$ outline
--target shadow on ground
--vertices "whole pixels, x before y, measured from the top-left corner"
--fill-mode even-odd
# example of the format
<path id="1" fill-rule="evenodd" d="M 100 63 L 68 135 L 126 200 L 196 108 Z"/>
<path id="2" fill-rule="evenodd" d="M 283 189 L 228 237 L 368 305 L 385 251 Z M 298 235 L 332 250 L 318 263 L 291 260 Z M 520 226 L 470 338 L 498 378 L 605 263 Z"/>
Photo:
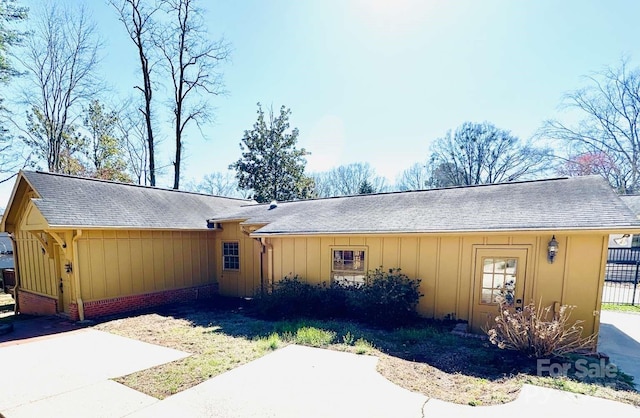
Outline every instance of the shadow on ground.
<path id="1" fill-rule="evenodd" d="M 86 325 L 82 325 L 59 316 L 35 316 L 21 314 L 17 315 L 11 315 L 0 319 L 0 325 L 9 324 L 13 325 L 12 331 L 0 336 L 0 345 L 4 345 L 13 343 L 17 343 L 23 340 L 47 336 L 79 329 L 86 327 Z"/>
<path id="2" fill-rule="evenodd" d="M 449 374 L 460 374 L 498 383 L 515 375 L 537 376 L 537 361 L 513 351 L 501 350 L 482 339 L 460 337 L 450 332 L 456 323 L 449 321 L 422 320 L 411 327 L 391 330 L 378 329 L 343 320 L 322 320 L 306 319 L 273 321 L 256 318 L 252 313 L 251 302 L 243 299 L 216 297 L 210 300 L 168 305 L 120 315 L 101 318 L 99 322 L 104 322 L 147 314 L 154 314 L 188 321 L 191 325 L 206 328 L 205 332 L 218 333 L 251 340 L 268 336 L 274 333 L 296 335 L 299 329 L 311 327 L 329 331 L 335 333 L 334 344 L 363 339 L 384 354 L 418 364 L 424 364 Z M 0 337 L 0 343 L 41 336 L 82 328 L 79 324 L 57 317 L 26 318 L 21 315 L 13 319 L 14 332 Z M 623 376 L 613 381 L 603 383 L 624 390 L 634 390 L 627 379 Z"/>
<path id="3" fill-rule="evenodd" d="M 369 342 L 377 349 L 391 356 L 414 362 L 425 363 L 447 373 L 458 373 L 494 381 L 517 373 L 536 374 L 536 361 L 512 351 L 499 350 L 485 339 L 465 338 L 451 334 L 455 321 L 444 321 L 422 320 L 411 327 L 391 330 L 379 329 L 352 322 L 341 320 L 324 320 L 306 319 L 273 321 L 259 318 L 252 314 L 251 302 L 243 299 L 217 297 L 212 300 L 183 304 L 169 305 L 150 310 L 133 313 L 125 316 L 134 316 L 147 313 L 154 313 L 188 321 L 195 326 L 212 328 L 212 332 L 223 333 L 230 336 L 251 339 L 266 337 L 275 332 L 281 335 L 285 333 L 295 335 L 300 328 L 313 327 L 335 332 L 335 343 L 342 343 L 347 338 L 355 341 L 361 338 Z M 101 322 L 125 317 L 121 315 L 102 319 Z"/>

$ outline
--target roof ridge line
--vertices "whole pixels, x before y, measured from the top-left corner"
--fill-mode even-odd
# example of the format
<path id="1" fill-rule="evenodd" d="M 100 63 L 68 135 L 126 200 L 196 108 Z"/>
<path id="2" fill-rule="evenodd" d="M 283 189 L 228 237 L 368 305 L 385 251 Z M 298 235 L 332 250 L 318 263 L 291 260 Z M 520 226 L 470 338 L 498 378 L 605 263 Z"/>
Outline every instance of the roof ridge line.
<path id="1" fill-rule="evenodd" d="M 61 173 L 55 173 L 38 170 L 33 171 L 29 170 L 24 170 L 25 173 L 34 173 L 67 178 L 90 181 L 105 183 L 123 186 L 131 186 L 146 189 L 173 192 L 212 197 L 234 200 L 242 201 L 247 203 L 252 202 L 248 199 L 208 194 L 204 193 L 185 190 L 166 188 L 156 186 L 140 185 L 142 184 L 120 182 L 111 180 L 89 177 L 79 176 Z"/>
<path id="2" fill-rule="evenodd" d="M 421 189 L 398 191 L 378 192 L 374 193 L 342 195 L 338 196 L 319 197 L 307 199 L 290 200 L 282 201 L 278 201 L 278 203 L 291 203 L 307 201 L 317 201 L 333 199 L 374 196 L 389 195 L 411 193 L 418 193 L 449 190 L 475 188 L 497 186 L 513 185 L 531 183 L 538 183 L 562 180 L 568 180 L 583 177 L 590 177 L 590 176 L 565 177 L 555 177 L 540 179 L 523 180 L 507 182 L 466 185 L 449 186 L 426 189 Z M 271 204 L 268 202 L 245 206 L 257 206 Z M 599 175 L 590 175 L 594 177 Z"/>

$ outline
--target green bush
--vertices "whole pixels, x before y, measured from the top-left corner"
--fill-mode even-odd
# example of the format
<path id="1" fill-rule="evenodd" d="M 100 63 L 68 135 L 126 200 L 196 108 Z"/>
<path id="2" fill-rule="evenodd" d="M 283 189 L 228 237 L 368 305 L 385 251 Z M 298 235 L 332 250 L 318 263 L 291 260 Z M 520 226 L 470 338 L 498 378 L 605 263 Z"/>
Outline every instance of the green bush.
<path id="1" fill-rule="evenodd" d="M 411 323 L 417 316 L 416 308 L 421 296 L 419 290 L 420 280 L 412 280 L 398 268 L 390 269 L 386 272 L 379 268 L 368 273 L 365 285 L 358 289 L 358 297 L 354 298 L 355 309 L 361 320 L 380 326 L 391 327 Z"/>
<path id="2" fill-rule="evenodd" d="M 254 302 L 254 312 L 260 316 L 273 319 L 310 318 L 341 318 L 354 319 L 377 326 L 388 327 L 400 326 L 411 322 L 417 317 L 416 308 L 420 297 L 419 288 L 420 280 L 411 280 L 398 269 L 391 269 L 387 272 L 377 269 L 368 273 L 365 284 L 355 286 L 338 283 L 312 285 L 302 282 L 298 276 L 287 276 L 276 284 L 271 293 L 259 296 Z"/>
<path id="3" fill-rule="evenodd" d="M 285 277 L 274 285 L 272 292 L 258 297 L 253 305 L 254 311 L 260 316 L 275 319 L 283 319 L 302 317 L 315 317 L 322 306 L 324 302 L 323 285 L 312 285 L 301 281 L 298 275 L 290 276 Z"/>

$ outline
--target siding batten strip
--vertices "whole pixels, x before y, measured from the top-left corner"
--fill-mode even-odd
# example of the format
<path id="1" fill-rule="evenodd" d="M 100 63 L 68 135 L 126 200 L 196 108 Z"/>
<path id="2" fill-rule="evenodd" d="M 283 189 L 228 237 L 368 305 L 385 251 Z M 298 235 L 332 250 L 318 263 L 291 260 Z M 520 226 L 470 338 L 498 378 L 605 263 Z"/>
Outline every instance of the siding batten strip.
<path id="1" fill-rule="evenodd" d="M 569 251 L 571 244 L 571 237 L 567 235 L 566 240 L 566 244 L 564 252 L 564 263 L 563 280 L 562 287 L 560 304 L 563 305 L 565 304 L 565 298 L 566 292 L 568 285 L 568 280 L 570 271 L 569 260 L 570 259 L 569 255 Z"/>
<path id="2" fill-rule="evenodd" d="M 440 278 L 441 264 L 441 242 L 442 238 L 438 237 L 436 241 L 436 274 L 434 290 L 434 318 L 437 318 L 438 314 L 438 305 L 439 296 L 438 298 Z"/>
<path id="3" fill-rule="evenodd" d="M 459 236 L 458 241 L 458 250 L 457 275 L 456 294 L 455 315 L 455 319 L 459 319 L 460 307 L 460 294 L 462 290 L 461 281 L 462 270 L 463 250 L 463 238 Z"/>

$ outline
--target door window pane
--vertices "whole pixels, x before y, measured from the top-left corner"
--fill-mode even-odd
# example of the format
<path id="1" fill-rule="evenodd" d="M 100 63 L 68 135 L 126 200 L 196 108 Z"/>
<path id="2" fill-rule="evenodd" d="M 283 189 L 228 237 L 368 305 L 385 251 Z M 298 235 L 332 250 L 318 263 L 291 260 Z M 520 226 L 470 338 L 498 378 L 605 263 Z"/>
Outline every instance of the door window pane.
<path id="1" fill-rule="evenodd" d="M 513 305 L 517 274 L 517 259 L 513 258 L 485 258 L 483 261 L 483 273 L 481 293 L 481 303 L 486 304 L 492 304 L 502 302 L 508 305 Z"/>

